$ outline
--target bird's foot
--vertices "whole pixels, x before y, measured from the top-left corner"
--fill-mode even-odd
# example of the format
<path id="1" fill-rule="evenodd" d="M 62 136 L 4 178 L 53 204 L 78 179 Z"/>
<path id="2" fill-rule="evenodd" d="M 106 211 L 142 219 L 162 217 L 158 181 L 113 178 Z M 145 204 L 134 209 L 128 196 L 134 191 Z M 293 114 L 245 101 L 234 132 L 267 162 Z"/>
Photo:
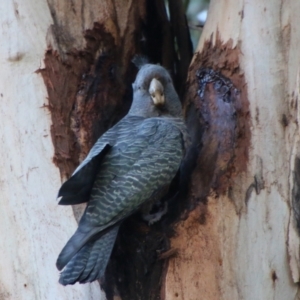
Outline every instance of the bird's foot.
<path id="1" fill-rule="evenodd" d="M 166 201 L 161 208 L 156 212 L 155 213 L 151 213 L 143 214 L 142 217 L 145 221 L 147 221 L 149 225 L 151 225 L 158 221 L 166 214 L 168 210 L 168 205 Z"/>

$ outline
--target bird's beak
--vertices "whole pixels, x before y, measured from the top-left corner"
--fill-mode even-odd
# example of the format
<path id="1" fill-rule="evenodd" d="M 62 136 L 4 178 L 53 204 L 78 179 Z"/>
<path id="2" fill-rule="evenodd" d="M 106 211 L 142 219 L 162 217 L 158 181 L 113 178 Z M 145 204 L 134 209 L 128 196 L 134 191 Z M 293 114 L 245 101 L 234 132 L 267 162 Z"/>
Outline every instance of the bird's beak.
<path id="1" fill-rule="evenodd" d="M 163 86 L 161 82 L 155 78 L 153 78 L 150 84 L 149 88 L 149 92 L 155 106 L 163 106 L 165 103 L 164 90 Z"/>

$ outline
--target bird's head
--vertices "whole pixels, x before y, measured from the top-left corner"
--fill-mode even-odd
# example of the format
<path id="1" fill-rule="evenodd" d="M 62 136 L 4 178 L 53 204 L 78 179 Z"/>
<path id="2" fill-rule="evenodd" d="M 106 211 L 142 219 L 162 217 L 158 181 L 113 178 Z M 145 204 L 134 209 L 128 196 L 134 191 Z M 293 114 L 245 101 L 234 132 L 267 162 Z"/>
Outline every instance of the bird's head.
<path id="1" fill-rule="evenodd" d="M 146 117 L 166 116 L 177 117 L 181 116 L 182 112 L 181 104 L 172 82 L 170 75 L 166 69 L 159 65 L 145 64 L 140 69 L 133 84 L 133 102 L 129 114 L 132 115 L 136 115 Z"/>

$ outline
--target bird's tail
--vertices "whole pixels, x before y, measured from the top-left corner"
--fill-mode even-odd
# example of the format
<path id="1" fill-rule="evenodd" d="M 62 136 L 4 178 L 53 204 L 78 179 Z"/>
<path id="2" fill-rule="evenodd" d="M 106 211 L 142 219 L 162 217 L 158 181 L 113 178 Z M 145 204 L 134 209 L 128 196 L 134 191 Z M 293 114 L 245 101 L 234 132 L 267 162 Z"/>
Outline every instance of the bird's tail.
<path id="1" fill-rule="evenodd" d="M 116 237 L 118 232 L 119 226 L 115 226 L 99 238 L 88 242 L 77 252 L 67 264 L 60 276 L 59 282 L 63 285 L 73 284 L 77 282 L 82 283 L 91 282 L 95 280 L 103 277 L 105 270 L 115 242 Z"/>

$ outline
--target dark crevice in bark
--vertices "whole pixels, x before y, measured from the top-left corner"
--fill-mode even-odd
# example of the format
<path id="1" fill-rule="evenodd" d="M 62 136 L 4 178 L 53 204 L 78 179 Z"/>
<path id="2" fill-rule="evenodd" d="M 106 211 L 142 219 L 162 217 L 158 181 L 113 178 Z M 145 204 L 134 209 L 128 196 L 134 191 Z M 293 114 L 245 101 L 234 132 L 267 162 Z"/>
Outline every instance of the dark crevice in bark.
<path id="1" fill-rule="evenodd" d="M 190 34 L 182 0 L 168 0 L 170 16 L 170 22 L 172 27 L 173 39 L 173 43 L 177 48 L 175 62 L 174 60 L 176 70 L 175 83 L 178 88 L 178 91 L 181 96 L 183 96 L 184 92 L 185 83 L 188 70 L 191 60 L 193 53 L 193 48 L 190 36 Z"/>
<path id="2" fill-rule="evenodd" d="M 160 0 L 149 0 L 146 2 L 147 10 L 147 15 L 142 25 L 142 35 L 140 40 L 141 46 L 141 53 L 148 57 L 152 63 L 158 63 L 162 65 L 170 71 L 173 72 L 173 63 L 175 54 L 174 49 L 171 32 L 170 24 L 168 20 L 164 2 Z"/>
<path id="3" fill-rule="evenodd" d="M 166 235 L 160 225 L 149 226 L 136 215 L 126 220 L 122 225 L 115 246 L 106 275 L 106 281 L 114 281 L 122 299 L 160 299 L 159 294 L 160 294 L 161 278 L 164 261 L 159 259 L 159 255 L 167 250 L 167 242 Z M 110 288 L 113 286 L 110 283 Z"/>

